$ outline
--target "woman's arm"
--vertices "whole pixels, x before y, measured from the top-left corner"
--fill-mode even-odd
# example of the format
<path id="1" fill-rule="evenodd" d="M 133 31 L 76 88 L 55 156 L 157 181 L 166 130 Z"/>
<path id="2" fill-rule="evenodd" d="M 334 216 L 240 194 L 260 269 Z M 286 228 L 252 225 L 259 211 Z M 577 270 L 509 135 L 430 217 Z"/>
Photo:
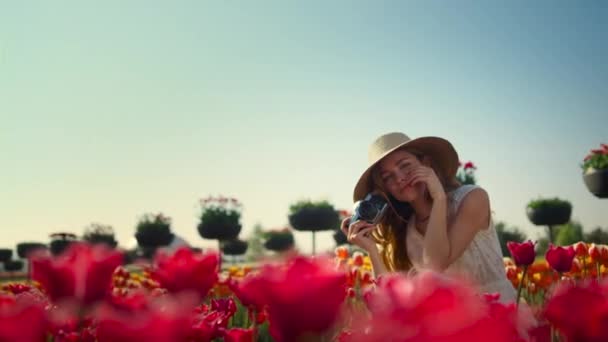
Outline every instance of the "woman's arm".
<path id="1" fill-rule="evenodd" d="M 424 241 L 423 261 L 427 267 L 438 271 L 442 271 L 460 257 L 471 242 L 478 231 L 484 229 L 488 226 L 490 217 L 490 208 L 488 195 L 486 191 L 480 188 L 476 188 L 466 195 L 449 227 L 447 223 L 447 201 L 444 197 L 434 201 Z"/>
<path id="2" fill-rule="evenodd" d="M 447 228 L 447 202 L 445 194 L 433 199 L 433 203 L 423 243 L 422 261 L 426 268 L 437 270 L 442 270 L 445 263 L 449 260 L 450 252 L 450 246 Z"/>
<path id="3" fill-rule="evenodd" d="M 341 226 L 342 231 L 347 237 L 348 241 L 362 248 L 367 251 L 371 261 L 374 275 L 376 277 L 388 273 L 388 271 L 381 256 L 376 243 L 369 234 L 372 230 L 377 229 L 376 225 L 370 224 L 364 221 L 358 221 L 351 224 L 350 222 L 350 218 L 346 218 L 342 221 Z"/>
<path id="4" fill-rule="evenodd" d="M 370 259 L 370 260 L 372 264 L 373 274 L 376 279 L 381 276 L 389 273 L 379 252 L 377 248 L 368 252 Z"/>

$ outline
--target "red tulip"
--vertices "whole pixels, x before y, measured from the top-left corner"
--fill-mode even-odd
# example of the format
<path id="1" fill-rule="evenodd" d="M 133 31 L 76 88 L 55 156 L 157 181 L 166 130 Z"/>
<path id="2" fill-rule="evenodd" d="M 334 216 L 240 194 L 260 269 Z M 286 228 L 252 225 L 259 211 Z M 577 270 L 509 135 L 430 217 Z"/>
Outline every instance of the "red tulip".
<path id="1" fill-rule="evenodd" d="M 346 295 L 345 286 L 345 274 L 333 268 L 333 264 L 330 260 L 322 259 L 310 259 L 303 257 L 295 257 L 284 266 L 275 266 L 267 265 L 261 269 L 260 276 L 265 280 L 264 297 L 267 300 L 271 334 L 276 341 L 294 341 L 303 334 L 318 334 L 324 332 L 332 326 L 337 317 Z"/>
<path id="2" fill-rule="evenodd" d="M 44 309 L 39 303 L 31 301 L 29 298 L 2 294 L 0 292 L 0 341 L 23 342 L 39 342 L 46 341 L 47 320 Z"/>
<path id="3" fill-rule="evenodd" d="M 601 256 L 600 247 L 594 244 L 593 244 L 589 247 L 589 251 L 588 252 L 590 257 L 593 262 L 598 262 L 601 260 Z"/>
<path id="4" fill-rule="evenodd" d="M 211 310 L 217 311 L 222 313 L 228 316 L 228 318 L 233 316 L 236 313 L 237 309 L 236 305 L 233 298 L 220 298 L 218 299 L 212 299 L 211 302 Z"/>
<path id="5" fill-rule="evenodd" d="M 608 325 L 605 324 L 608 320 L 608 288 L 605 283 L 599 284 L 595 281 L 588 281 L 575 285 L 568 283 L 563 283 L 559 285 L 546 304 L 545 313 L 545 318 L 565 336 L 567 341 L 608 341 Z"/>
<path id="6" fill-rule="evenodd" d="M 222 337 L 222 333 L 227 327 L 230 319 L 236 311 L 236 305 L 233 298 L 226 299 L 212 300 L 211 303 L 211 307 L 205 304 L 199 306 L 195 308 L 194 313 L 191 330 L 191 338 L 197 342 L 201 341 L 209 341 L 208 336 L 212 339 Z"/>
<path id="7" fill-rule="evenodd" d="M 515 304 L 505 305 L 494 301 L 493 296 L 486 298 L 478 295 L 476 289 L 467 285 L 467 283 L 449 278 L 443 275 L 430 272 L 424 272 L 410 278 L 399 275 L 384 276 L 378 280 L 377 287 L 369 296 L 365 296 L 372 317 L 353 322 L 351 336 L 345 337 L 345 341 L 402 341 L 406 342 L 421 341 L 469 342 L 490 340 L 503 342 L 521 340 L 520 331 L 525 331 L 530 322 L 517 320 L 517 310 Z"/>
<path id="8" fill-rule="evenodd" d="M 256 322 L 257 326 L 262 324 L 266 321 L 267 315 L 266 311 L 267 310 L 263 309 L 258 311 L 256 310 L 249 310 L 248 313 L 249 320 L 252 322 Z"/>
<path id="9" fill-rule="evenodd" d="M 591 154 L 604 154 L 604 150 L 602 149 L 592 149 L 591 152 Z"/>
<path id="10" fill-rule="evenodd" d="M 122 342 L 141 341 L 162 342 L 171 341 L 182 342 L 189 341 L 191 330 L 191 310 L 197 299 L 191 296 L 172 296 L 166 295 L 155 298 L 148 297 L 146 302 L 132 309 L 117 306 L 105 303 L 96 311 L 97 327 L 97 337 L 99 342 Z"/>
<path id="11" fill-rule="evenodd" d="M 223 336 L 225 342 L 254 342 L 254 329 L 233 328 L 229 330 L 224 331 Z"/>
<path id="12" fill-rule="evenodd" d="M 585 242 L 579 241 L 573 245 L 573 247 L 575 250 L 575 255 L 578 257 L 585 257 L 588 255 L 588 251 L 589 249 Z"/>
<path id="13" fill-rule="evenodd" d="M 521 266 L 529 266 L 534 262 L 536 254 L 535 255 L 534 244 L 530 241 L 519 243 L 511 241 L 507 242 L 507 246 L 513 258 L 516 265 Z"/>
<path id="14" fill-rule="evenodd" d="M 464 164 L 464 168 L 465 170 L 472 169 L 476 169 L 476 166 L 472 163 L 474 162 L 469 161 Z"/>
<path id="15" fill-rule="evenodd" d="M 158 281 L 162 287 L 172 292 L 178 292 L 188 290 L 196 291 L 201 297 L 205 297 L 209 291 L 218 280 L 218 257 L 217 253 L 211 253 L 203 254 L 193 252 L 189 247 L 182 247 L 170 255 L 163 252 L 158 253 L 155 260 L 155 266 L 151 274 L 152 278 Z"/>
<path id="16" fill-rule="evenodd" d="M 52 322 L 51 331 L 55 341 L 60 342 L 96 342 L 96 335 L 94 323 L 91 318 L 79 319 L 77 314 L 67 312 L 61 308 L 56 307 L 48 314 L 53 317 L 54 322 Z"/>
<path id="17" fill-rule="evenodd" d="M 243 305 L 258 312 L 262 310 L 266 303 L 265 294 L 265 280 L 258 275 L 254 274 L 249 274 L 241 280 L 235 280 L 233 279 L 228 283 L 230 288 Z"/>
<path id="18" fill-rule="evenodd" d="M 555 246 L 551 243 L 548 250 L 546 253 L 545 257 L 550 266 L 556 271 L 562 273 L 570 271 L 572 267 L 573 260 L 575 255 L 575 249 L 571 246 L 565 247 L 559 246 Z"/>
<path id="19" fill-rule="evenodd" d="M 65 252 L 56 257 L 43 256 L 34 254 L 31 261 L 32 270 L 31 274 L 33 279 L 41 284 L 52 301 L 73 298 L 86 305 L 102 299 L 108 294 L 114 269 L 123 263 L 122 254 L 103 245 L 93 245 L 78 243 L 72 243 Z"/>

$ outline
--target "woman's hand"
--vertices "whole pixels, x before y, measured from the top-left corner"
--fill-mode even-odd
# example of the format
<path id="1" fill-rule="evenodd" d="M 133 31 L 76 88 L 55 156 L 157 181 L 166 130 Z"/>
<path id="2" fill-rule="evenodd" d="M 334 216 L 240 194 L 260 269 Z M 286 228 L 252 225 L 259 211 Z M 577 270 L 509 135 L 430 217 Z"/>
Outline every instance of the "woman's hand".
<path id="1" fill-rule="evenodd" d="M 346 218 L 342 221 L 341 228 L 342 232 L 345 234 L 349 242 L 355 245 L 360 247 L 366 251 L 371 254 L 372 252 L 377 251 L 377 246 L 375 241 L 370 234 L 372 230 L 376 229 L 376 225 L 371 224 L 364 221 L 359 220 L 350 224 L 350 218 Z"/>
<path id="2" fill-rule="evenodd" d="M 434 200 L 440 200 L 446 197 L 445 191 L 441 182 L 432 168 L 427 166 L 421 165 L 410 171 L 408 175 L 407 175 L 404 183 L 414 185 L 418 183 L 423 183 L 425 184 L 430 195 Z"/>

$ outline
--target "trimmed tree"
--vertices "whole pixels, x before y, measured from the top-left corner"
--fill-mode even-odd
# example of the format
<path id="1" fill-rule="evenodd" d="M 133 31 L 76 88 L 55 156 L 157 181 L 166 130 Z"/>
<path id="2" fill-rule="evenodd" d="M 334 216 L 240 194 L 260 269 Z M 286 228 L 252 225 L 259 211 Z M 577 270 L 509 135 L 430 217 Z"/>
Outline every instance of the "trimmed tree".
<path id="1" fill-rule="evenodd" d="M 313 255 L 316 254 L 316 232 L 326 230 L 334 230 L 339 221 L 339 216 L 333 205 L 326 201 L 313 202 L 308 200 L 299 201 L 291 205 L 289 210 L 288 219 L 290 224 L 295 230 L 302 231 L 308 231 L 312 232 L 312 251 Z"/>
<path id="2" fill-rule="evenodd" d="M 218 197 L 209 197 L 200 201 L 202 211 L 197 229 L 199 234 L 203 239 L 218 240 L 218 250 L 222 251 L 222 241 L 233 240 L 237 238 L 241 230 L 241 226 L 240 222 L 242 205 L 236 198 Z"/>
<path id="3" fill-rule="evenodd" d="M 352 216 L 352 212 L 351 212 L 347 210 L 338 210 L 338 215 L 339 217 L 338 224 L 334 233 L 333 234 L 334 241 L 336 242 L 336 246 L 338 246 L 346 244 L 350 244 L 348 241 L 347 237 L 342 231 L 340 227 L 341 223 L 345 218 L 350 217 Z"/>
<path id="4" fill-rule="evenodd" d="M 89 243 L 94 244 L 105 244 L 111 248 L 116 248 L 117 244 L 112 226 L 98 223 L 93 223 L 86 227 L 83 236 L 83 240 Z"/>
<path id="5" fill-rule="evenodd" d="M 50 234 L 50 238 L 51 240 L 49 245 L 51 254 L 54 255 L 58 255 L 62 253 L 69 245 L 77 241 L 77 235 L 72 233 L 66 232 L 58 232 Z"/>
<path id="6" fill-rule="evenodd" d="M 264 232 L 265 241 L 264 242 L 264 247 L 269 250 L 275 252 L 284 252 L 294 247 L 295 241 L 294 236 L 291 230 L 287 228 L 272 230 Z"/>
<path id="7" fill-rule="evenodd" d="M 24 259 L 28 258 L 29 254 L 34 251 L 40 249 L 47 250 L 48 248 L 47 244 L 36 242 L 23 242 L 17 244 L 16 247 L 17 254 L 19 258 Z"/>
<path id="8" fill-rule="evenodd" d="M 532 223 L 538 226 L 547 226 L 549 243 L 554 243 L 554 226 L 562 225 L 570 221 L 570 218 L 572 210 L 571 202 L 557 198 L 546 199 L 540 198 L 539 199 L 533 200 L 529 202 L 526 208 L 527 216 Z"/>
<path id="9" fill-rule="evenodd" d="M 145 214 L 139 221 L 136 227 L 135 237 L 139 246 L 142 250 L 145 258 L 152 258 L 158 248 L 169 245 L 173 239 L 174 235 L 171 230 L 171 219 L 161 213 L 156 214 Z"/>

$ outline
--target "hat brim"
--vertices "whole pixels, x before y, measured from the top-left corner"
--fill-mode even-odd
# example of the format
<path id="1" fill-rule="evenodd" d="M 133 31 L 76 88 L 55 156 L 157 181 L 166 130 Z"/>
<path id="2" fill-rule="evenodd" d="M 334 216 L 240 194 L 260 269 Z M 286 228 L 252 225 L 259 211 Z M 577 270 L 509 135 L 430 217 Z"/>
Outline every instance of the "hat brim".
<path id="1" fill-rule="evenodd" d="M 385 152 L 372 163 L 362 174 L 359 178 L 354 190 L 353 197 L 354 202 L 361 200 L 373 189 L 371 174 L 375 166 L 384 158 L 391 153 L 403 147 L 409 147 L 421 151 L 426 155 L 431 156 L 439 169 L 443 176 L 449 179 L 455 177 L 459 166 L 459 157 L 454 147 L 448 140 L 438 137 L 422 137 L 410 140 L 396 146 Z"/>

